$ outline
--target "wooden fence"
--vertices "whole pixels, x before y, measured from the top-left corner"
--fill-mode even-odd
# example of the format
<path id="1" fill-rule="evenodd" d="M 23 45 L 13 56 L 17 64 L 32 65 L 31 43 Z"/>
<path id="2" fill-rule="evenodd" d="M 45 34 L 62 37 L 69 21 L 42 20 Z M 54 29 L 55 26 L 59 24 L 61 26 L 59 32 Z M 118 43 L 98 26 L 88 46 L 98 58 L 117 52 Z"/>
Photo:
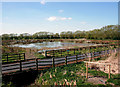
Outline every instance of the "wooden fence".
<path id="1" fill-rule="evenodd" d="M 109 44 L 103 45 L 104 44 L 100 45 L 94 46 L 80 47 L 67 49 L 59 49 L 47 51 L 46 49 L 45 55 L 47 58 L 49 54 L 53 54 L 50 56 L 55 57 L 59 57 L 54 54 L 58 53 L 62 56 L 61 57 L 63 56 L 63 52 L 67 52 L 68 56 L 69 54 L 70 51 L 74 51 L 74 54 L 72 55 L 75 55 L 77 51 L 83 50 L 84 49 L 85 50 L 90 49 L 88 50 L 95 49 L 97 49 L 105 47 L 108 49 L 111 49 L 110 46 L 113 46 L 115 49 L 117 45 L 119 48 L 120 44 L 119 45 L 117 44 Z M 95 51 L 96 50 L 94 50 L 94 51 Z"/>
<path id="2" fill-rule="evenodd" d="M 37 58 L 22 60 L 13 62 L 15 63 L 2 64 L 2 74 L 14 72 L 18 71 L 19 72 L 24 71 L 22 70 L 27 70 L 31 68 L 32 69 L 38 70 L 42 70 L 44 69 L 58 66 L 65 65 L 73 63 L 76 63 L 90 58 L 91 59 L 103 57 L 107 55 L 107 57 L 110 53 L 111 55 L 111 52 L 116 52 L 114 51 L 119 49 L 115 49 L 113 50 L 109 50 L 98 52 L 89 53 L 76 55 L 72 56 L 68 56 L 56 58 L 52 57 L 54 58 L 47 58 L 43 59 Z"/>
<path id="3" fill-rule="evenodd" d="M 25 53 L 21 53 L 17 54 L 3 54 L 2 57 L 2 64 L 16 61 L 21 60 L 25 60 Z"/>

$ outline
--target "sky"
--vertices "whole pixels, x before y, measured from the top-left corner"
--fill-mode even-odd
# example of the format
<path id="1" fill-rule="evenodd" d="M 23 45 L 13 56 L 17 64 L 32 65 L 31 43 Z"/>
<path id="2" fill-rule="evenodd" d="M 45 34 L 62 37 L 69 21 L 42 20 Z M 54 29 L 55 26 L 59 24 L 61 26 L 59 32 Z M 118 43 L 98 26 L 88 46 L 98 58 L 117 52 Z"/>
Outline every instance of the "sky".
<path id="1" fill-rule="evenodd" d="M 2 5 L 2 29 L 0 33 L 1 34 L 6 34 L 15 33 L 19 34 L 24 33 L 28 33 L 32 34 L 37 32 L 44 31 L 56 33 L 59 33 L 63 31 L 73 31 L 73 32 L 77 30 L 86 31 L 102 28 L 104 26 L 110 25 L 114 25 L 118 24 L 118 3 L 116 2 L 44 2 L 44 0 L 40 2 L 3 2 Z"/>

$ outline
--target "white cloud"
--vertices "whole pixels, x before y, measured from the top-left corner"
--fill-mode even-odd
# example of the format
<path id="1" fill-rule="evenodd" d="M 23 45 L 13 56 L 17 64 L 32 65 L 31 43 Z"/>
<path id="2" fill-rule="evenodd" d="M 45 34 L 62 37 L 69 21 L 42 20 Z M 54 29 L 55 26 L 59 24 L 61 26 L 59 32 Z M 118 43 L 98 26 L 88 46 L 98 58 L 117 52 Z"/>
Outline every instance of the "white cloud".
<path id="1" fill-rule="evenodd" d="M 57 12 L 62 13 L 63 13 L 64 10 L 60 10 Z"/>
<path id="2" fill-rule="evenodd" d="M 79 23 L 84 25 L 88 23 L 86 22 L 82 21 L 84 22 L 81 22 Z"/>
<path id="3" fill-rule="evenodd" d="M 67 19 L 71 20 L 73 18 L 70 17 Z"/>
<path id="4" fill-rule="evenodd" d="M 66 17 L 60 17 L 52 16 L 46 19 L 49 21 L 53 21 L 66 20 L 71 20 L 73 18 L 69 17 L 68 18 Z"/>
<path id="5" fill-rule="evenodd" d="M 54 21 L 58 19 L 54 16 L 50 17 L 46 20 L 50 21 Z"/>
<path id="6" fill-rule="evenodd" d="M 45 5 L 45 0 L 41 0 L 43 1 L 39 2 L 43 5 Z"/>
<path id="7" fill-rule="evenodd" d="M 62 17 L 62 18 L 59 19 L 61 20 L 66 20 L 67 18 L 66 17 Z"/>

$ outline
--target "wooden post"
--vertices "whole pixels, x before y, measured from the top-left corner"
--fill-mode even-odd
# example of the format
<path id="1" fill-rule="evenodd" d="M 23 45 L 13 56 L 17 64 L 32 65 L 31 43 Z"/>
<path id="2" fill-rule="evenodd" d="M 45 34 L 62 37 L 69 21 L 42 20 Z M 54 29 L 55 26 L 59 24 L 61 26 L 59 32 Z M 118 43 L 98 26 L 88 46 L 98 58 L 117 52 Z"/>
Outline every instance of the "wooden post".
<path id="1" fill-rule="evenodd" d="M 75 53 L 75 48 L 74 50 L 74 55 Z"/>
<path id="2" fill-rule="evenodd" d="M 62 49 L 61 51 L 61 58 L 62 56 Z"/>
<path id="3" fill-rule="evenodd" d="M 38 59 L 36 57 L 36 70 L 38 70 Z"/>
<path id="4" fill-rule="evenodd" d="M 105 57 L 107 57 L 107 50 L 105 50 Z"/>
<path id="5" fill-rule="evenodd" d="M 8 61 L 8 54 L 6 55 L 7 57 L 7 63 Z"/>
<path id="6" fill-rule="evenodd" d="M 88 79 L 88 63 L 86 63 L 86 79 Z"/>
<path id="7" fill-rule="evenodd" d="M 77 48 L 77 52 L 80 53 L 78 51 L 80 50 Z"/>
<path id="8" fill-rule="evenodd" d="M 24 54 L 24 61 L 25 59 L 25 52 Z"/>
<path id="9" fill-rule="evenodd" d="M 22 61 L 20 59 L 20 71 L 22 71 Z"/>
<path id="10" fill-rule="evenodd" d="M 65 58 L 65 63 L 67 66 L 67 55 Z"/>
<path id="11" fill-rule="evenodd" d="M 53 49 L 53 58 L 55 56 L 54 51 Z"/>
<path id="12" fill-rule="evenodd" d="M 110 65 L 108 65 L 108 69 L 109 73 L 108 76 L 109 74 L 108 78 L 110 79 Z"/>
<path id="13" fill-rule="evenodd" d="M 89 47 L 89 54 L 90 52 L 89 63 L 91 60 L 91 47 Z"/>
<path id="14" fill-rule="evenodd" d="M 89 60 L 92 60 L 93 54 L 93 52 L 91 52 L 91 59 Z"/>
<path id="15" fill-rule="evenodd" d="M 76 64 L 78 61 L 78 55 L 76 55 Z"/>
<path id="16" fill-rule="evenodd" d="M 79 53 L 80 55 L 80 50 L 81 50 L 79 47 Z"/>
<path id="17" fill-rule="evenodd" d="M 47 51 L 45 51 L 45 57 L 47 57 Z"/>
<path id="18" fill-rule="evenodd" d="M 94 56 L 96 47 L 94 47 L 93 57 L 94 57 L 96 56 Z M 93 58 L 93 59 L 94 59 L 95 58 Z"/>
<path id="19" fill-rule="evenodd" d="M 101 59 L 101 53 L 102 53 L 100 49 L 102 48 L 100 46 L 99 49 L 99 54 Z"/>
<path id="20" fill-rule="evenodd" d="M 52 59 L 52 67 L 54 67 L 54 56 Z"/>

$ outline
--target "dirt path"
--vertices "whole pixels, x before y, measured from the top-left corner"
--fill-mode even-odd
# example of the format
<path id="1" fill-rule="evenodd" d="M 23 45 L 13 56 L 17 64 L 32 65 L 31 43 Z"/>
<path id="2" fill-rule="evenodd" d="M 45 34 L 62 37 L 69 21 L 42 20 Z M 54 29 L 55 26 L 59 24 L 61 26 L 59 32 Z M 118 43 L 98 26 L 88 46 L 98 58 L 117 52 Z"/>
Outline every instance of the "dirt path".
<path id="1" fill-rule="evenodd" d="M 118 53 L 119 52 L 115 52 L 113 53 L 109 56 L 109 57 L 104 60 L 102 60 L 96 61 L 94 65 L 93 63 L 91 64 L 89 64 L 89 66 L 93 66 L 99 68 L 99 70 L 104 72 L 107 73 L 108 73 L 108 65 L 103 64 L 99 64 L 99 63 L 106 63 L 110 64 L 110 73 L 114 74 L 118 74 L 119 73 L 119 69 L 118 64 L 119 66 L 118 62 L 119 64 L 118 59 L 119 61 L 119 55 L 118 55 L 120 52 Z M 96 63 L 98 63 L 97 65 Z"/>
<path id="2" fill-rule="evenodd" d="M 108 80 L 106 78 L 98 77 L 91 77 L 89 78 L 88 78 L 87 82 L 89 82 L 95 84 L 104 84 L 105 86 L 105 82 Z"/>

